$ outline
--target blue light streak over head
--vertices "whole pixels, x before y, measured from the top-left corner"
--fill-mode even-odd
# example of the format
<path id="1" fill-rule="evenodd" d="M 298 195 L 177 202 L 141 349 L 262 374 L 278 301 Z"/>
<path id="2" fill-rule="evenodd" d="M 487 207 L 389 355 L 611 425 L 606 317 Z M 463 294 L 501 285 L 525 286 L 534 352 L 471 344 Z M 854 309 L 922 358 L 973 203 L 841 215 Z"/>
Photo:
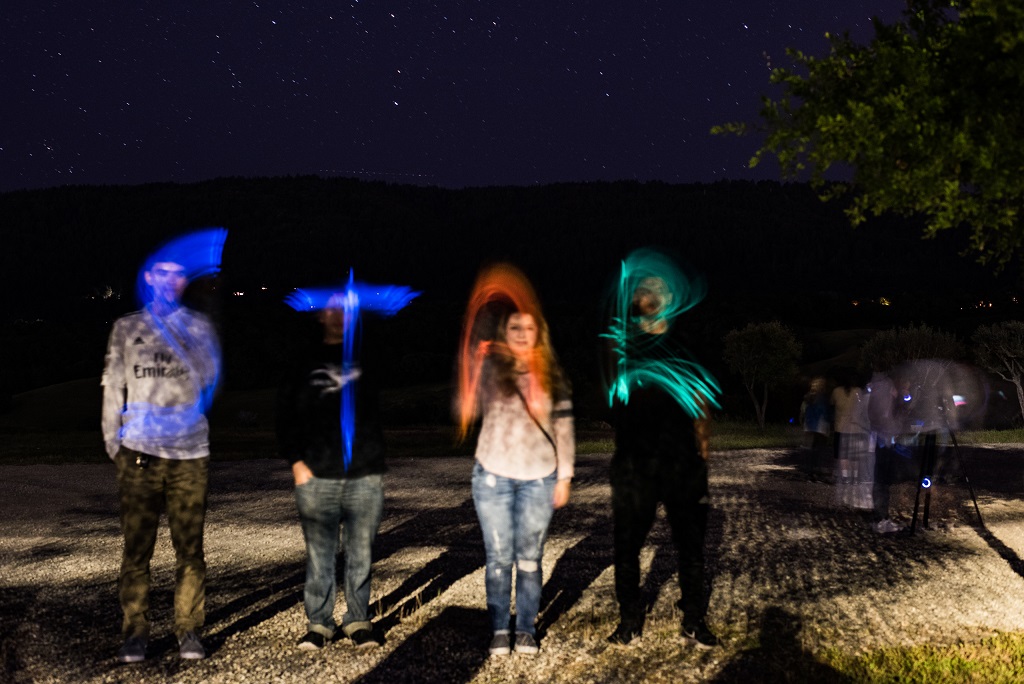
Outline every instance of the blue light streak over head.
<path id="1" fill-rule="evenodd" d="M 141 307 L 149 303 L 153 296 L 152 288 L 145 282 L 145 272 L 151 269 L 154 264 L 164 262 L 176 263 L 184 268 L 185 278 L 189 281 L 202 277 L 216 275 L 220 270 L 223 247 L 229 231 L 219 226 L 194 232 L 172 239 L 150 254 L 144 262 L 137 275 L 136 294 Z"/>
<path id="2" fill-rule="evenodd" d="M 211 405 L 218 385 L 221 365 L 220 346 L 213 329 L 192 312 L 185 312 L 180 305 L 180 297 L 189 280 L 219 272 L 221 255 L 227 232 L 224 228 L 214 228 L 184 235 L 168 242 L 150 254 L 144 261 L 137 275 L 136 295 L 149 328 L 160 337 L 170 353 L 160 350 L 152 368 L 135 369 L 136 377 L 166 377 L 180 380 L 193 391 L 189 394 L 184 394 L 169 405 L 160 405 L 156 402 L 133 401 L 123 404 L 118 438 L 121 442 L 130 434 L 133 439 L 160 440 L 166 435 L 178 434 L 182 427 L 200 424 Z M 169 262 L 181 267 L 169 269 L 159 277 L 160 302 L 156 301 L 156 290 L 147 283 L 146 273 L 155 265 Z M 144 375 L 148 371 L 153 371 L 156 375 Z M 176 398 L 178 389 L 172 390 Z"/>
<path id="3" fill-rule="evenodd" d="M 350 270 L 348 282 L 343 287 L 325 288 L 297 288 L 285 298 L 285 303 L 296 311 L 318 311 L 330 308 L 343 310 L 346 325 L 342 349 L 342 369 L 345 376 L 355 366 L 357 344 L 361 322 L 361 312 L 365 310 L 385 316 L 394 316 L 421 293 L 404 286 L 367 284 L 354 281 L 354 273 Z M 346 473 L 351 465 L 355 427 L 355 394 L 356 382 L 346 382 L 341 389 L 340 421 L 343 451 L 343 463 Z"/>
<path id="4" fill-rule="evenodd" d="M 616 364 L 615 375 L 608 388 L 608 401 L 611 406 L 617 400 L 626 405 L 633 389 L 647 385 L 657 386 L 667 393 L 693 418 L 704 417 L 709 406 L 720 407 L 717 398 L 721 390 L 714 377 L 697 362 L 667 348 L 667 331 L 677 317 L 700 302 L 706 294 L 706 285 L 702 278 L 691 279 L 666 255 L 651 249 L 639 249 L 630 254 L 622 263 L 619 281 L 612 302 L 611 325 L 603 337 L 611 341 Z M 645 312 L 636 300 L 640 290 L 653 293 L 656 303 Z M 645 334 L 645 330 L 658 330 L 659 334 Z"/>
<path id="5" fill-rule="evenodd" d="M 188 334 L 165 316 L 168 312 L 158 314 L 152 304 L 153 288 L 146 282 L 145 275 L 156 263 L 175 263 L 183 268 L 186 281 L 219 273 L 223 248 L 228 234 L 226 228 L 216 227 L 189 233 L 170 240 L 154 251 L 146 258 L 137 275 L 136 293 L 140 305 L 149 311 L 154 325 L 161 336 L 182 362 L 202 366 L 202 370 L 192 367 L 190 376 L 197 379 L 195 404 L 186 410 L 204 414 L 210 409 L 218 385 L 221 363 L 219 346 L 214 339 L 184 339 Z M 144 411 L 151 421 L 158 422 L 167 411 L 157 407 L 147 406 Z"/>
<path id="6" fill-rule="evenodd" d="M 331 298 L 339 296 L 355 299 L 356 304 L 353 310 L 367 310 L 386 316 L 394 316 L 420 294 L 407 287 L 392 285 L 373 285 L 356 282 L 351 280 L 342 288 L 297 288 L 285 298 L 285 303 L 296 311 L 318 311 L 330 307 Z"/>

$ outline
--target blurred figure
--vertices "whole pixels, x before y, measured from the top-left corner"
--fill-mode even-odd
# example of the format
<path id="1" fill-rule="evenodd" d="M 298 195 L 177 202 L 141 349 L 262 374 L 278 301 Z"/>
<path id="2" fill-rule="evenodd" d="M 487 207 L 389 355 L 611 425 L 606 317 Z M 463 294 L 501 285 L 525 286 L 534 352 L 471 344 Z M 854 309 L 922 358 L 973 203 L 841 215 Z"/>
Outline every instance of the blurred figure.
<path id="1" fill-rule="evenodd" d="M 945 359 L 918 359 L 902 363 L 895 371 L 902 380 L 902 404 L 907 416 L 908 432 L 916 438 L 914 449 L 920 468 L 917 474 L 919 486 L 911 526 L 912 533 L 916 525 L 919 499 L 923 489 L 925 496 L 923 524 L 927 528 L 931 495 L 936 483 L 945 483 L 952 476 L 953 460 L 957 453 L 955 446 L 955 432 L 983 422 L 986 410 L 986 388 L 982 373 L 977 369 Z M 959 464 L 961 475 L 965 476 L 962 459 Z"/>
<path id="2" fill-rule="evenodd" d="M 872 494 L 872 510 L 873 526 L 876 532 L 887 534 L 901 531 L 904 527 L 890 517 L 890 487 L 896 479 L 896 470 L 902 459 L 897 450 L 898 439 L 906 430 L 902 408 L 902 399 L 896 385 L 888 374 L 876 370 L 866 388 L 869 394 L 868 413 L 875 453 L 874 478 Z"/>
<path id="3" fill-rule="evenodd" d="M 150 630 L 150 561 L 154 550 L 160 516 L 165 509 L 177 563 L 174 605 L 174 628 L 182 659 L 203 659 L 206 652 L 197 634 L 205 619 L 205 568 L 203 532 L 207 499 L 209 451 L 208 423 L 204 413 L 210 403 L 220 370 L 220 346 L 214 327 L 206 317 L 181 305 L 181 298 L 190 279 L 217 272 L 226 231 L 216 230 L 190 235 L 165 245 L 148 259 L 140 273 L 140 297 L 145 307 L 116 320 L 110 335 L 103 374 L 102 430 L 107 452 L 116 465 L 124 545 L 119 582 L 119 597 L 123 615 L 122 632 L 125 640 L 117 659 L 127 663 L 145 660 Z"/>
<path id="4" fill-rule="evenodd" d="M 704 547 L 709 509 L 707 456 L 710 431 L 710 406 L 716 405 L 717 383 L 705 370 L 689 358 L 672 325 L 676 317 L 700 301 L 704 294 L 703 281 L 691 282 L 666 256 L 652 250 L 638 250 L 625 259 L 614 303 L 611 328 L 606 337 L 612 341 L 615 372 L 609 387 L 615 433 L 615 449 L 610 468 L 614 530 L 615 589 L 621 621 L 608 641 L 625 645 L 643 633 L 644 609 L 640 585 L 640 553 L 654 521 L 659 501 L 664 505 L 677 553 L 683 638 L 703 649 L 717 645 L 718 640 L 705 623 L 706 607 L 704 596 Z"/>
<path id="5" fill-rule="evenodd" d="M 830 411 L 825 378 L 820 376 L 812 379 L 807 394 L 805 394 L 800 407 L 800 421 L 805 433 L 805 448 L 819 448 L 824 445 L 831 430 Z"/>
<path id="6" fill-rule="evenodd" d="M 818 475 L 820 457 L 826 450 L 831 429 L 831 409 L 826 388 L 826 381 L 824 377 L 816 377 L 811 380 L 808 392 L 804 396 L 800 406 L 799 417 L 804 433 L 804 446 L 807 456 L 807 472 L 812 479 L 816 479 Z"/>
<path id="7" fill-rule="evenodd" d="M 469 303 L 460 354 L 458 407 L 462 437 L 480 413 L 483 419 L 478 438 L 472 480 L 472 493 L 483 536 L 486 555 L 485 583 L 488 609 L 493 633 L 489 651 L 492 656 L 508 655 L 513 648 L 517 653 L 534 654 L 538 652 L 535 627 L 541 597 L 543 548 L 553 511 L 568 503 L 574 470 L 575 446 L 570 392 L 551 345 L 548 328 L 530 284 L 522 273 L 508 265 L 499 265 L 481 272 Z M 513 564 L 516 570 L 515 637 L 510 631 Z M 488 314 L 496 314 L 496 329 L 486 330 Z"/>
<path id="8" fill-rule="evenodd" d="M 844 370 L 840 375 L 840 384 L 832 391 L 831 400 L 835 415 L 836 465 L 836 500 L 839 505 L 862 510 L 871 510 L 871 498 L 874 465 L 868 414 L 868 396 L 855 382 L 853 371 Z"/>
<path id="9" fill-rule="evenodd" d="M 373 368 L 355 346 L 345 353 L 345 341 L 357 342 L 356 313 L 345 305 L 345 297 L 337 294 L 317 314 L 323 333 L 295 360 L 285 376 L 278 394 L 277 431 L 281 456 L 290 463 L 295 485 L 294 493 L 307 553 L 304 605 L 308 621 L 307 632 L 297 644 L 301 650 L 318 650 L 335 637 L 336 563 L 340 532 L 343 528 L 344 575 L 346 611 L 342 620 L 342 631 L 359 648 L 370 648 L 381 644 L 370 622 L 372 547 L 382 517 L 383 501 L 382 475 L 386 471 L 384 435 L 379 418 L 378 395 Z M 350 389 L 354 404 L 350 461 L 346 463 L 342 424 L 342 396 Z"/>

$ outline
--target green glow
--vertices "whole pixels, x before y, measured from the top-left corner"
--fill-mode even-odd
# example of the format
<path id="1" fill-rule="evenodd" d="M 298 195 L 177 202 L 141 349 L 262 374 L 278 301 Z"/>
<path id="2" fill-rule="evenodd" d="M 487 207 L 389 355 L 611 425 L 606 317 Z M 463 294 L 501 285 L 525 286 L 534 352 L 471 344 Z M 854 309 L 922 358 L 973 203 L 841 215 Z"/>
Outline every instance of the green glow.
<path id="1" fill-rule="evenodd" d="M 706 283 L 701 279 L 689 279 L 668 257 L 652 249 L 641 249 L 633 252 L 623 261 L 619 283 L 613 299 L 612 322 L 604 338 L 611 340 L 615 359 L 615 379 L 609 383 L 608 396 L 609 406 L 617 400 L 626 404 L 633 389 L 646 386 L 657 386 L 667 393 L 693 418 L 704 417 L 707 406 L 721 407 L 717 399 L 721 389 L 714 377 L 696 361 L 679 356 L 679 351 L 668 346 L 668 334 L 644 334 L 643 330 L 659 330 L 666 333 L 677 317 L 700 302 L 706 294 Z M 661 299 L 657 312 L 641 315 L 634 303 L 634 297 L 640 288 L 656 291 Z"/>

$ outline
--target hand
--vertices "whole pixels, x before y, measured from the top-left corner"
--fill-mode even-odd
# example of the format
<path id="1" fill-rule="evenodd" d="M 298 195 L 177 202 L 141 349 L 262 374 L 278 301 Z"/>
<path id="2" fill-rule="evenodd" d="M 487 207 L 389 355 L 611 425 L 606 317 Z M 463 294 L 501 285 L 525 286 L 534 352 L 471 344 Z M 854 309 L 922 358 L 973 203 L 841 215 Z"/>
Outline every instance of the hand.
<path id="1" fill-rule="evenodd" d="M 568 503 L 570 497 L 571 483 L 571 479 L 563 479 L 557 481 L 554 491 L 553 504 L 554 509 L 560 509 Z"/>
<path id="2" fill-rule="evenodd" d="M 116 457 L 120 449 L 120 442 L 116 440 L 113 440 L 105 442 L 105 448 L 106 452 L 111 460 L 115 460 Z"/>
<path id="3" fill-rule="evenodd" d="M 306 483 L 313 478 L 313 473 L 305 463 L 300 460 L 292 464 L 292 469 L 295 485 L 300 486 Z"/>

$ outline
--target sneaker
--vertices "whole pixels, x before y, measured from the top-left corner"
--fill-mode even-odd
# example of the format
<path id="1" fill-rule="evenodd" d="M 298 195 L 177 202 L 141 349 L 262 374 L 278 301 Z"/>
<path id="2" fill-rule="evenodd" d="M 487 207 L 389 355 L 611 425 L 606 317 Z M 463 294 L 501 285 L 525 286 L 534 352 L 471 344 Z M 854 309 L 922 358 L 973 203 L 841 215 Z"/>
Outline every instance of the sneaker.
<path id="1" fill-rule="evenodd" d="M 509 633 L 505 632 L 495 632 L 489 648 L 489 654 L 492 656 L 502 656 L 511 654 L 511 638 Z"/>
<path id="2" fill-rule="evenodd" d="M 702 649 L 709 649 L 719 644 L 718 639 L 709 629 L 703 619 L 692 622 L 684 622 L 682 628 L 681 634 L 685 641 L 692 643 Z"/>
<path id="3" fill-rule="evenodd" d="M 147 640 L 143 637 L 128 637 L 119 651 L 117 658 L 121 663 L 133 663 L 145 661 L 146 656 Z"/>
<path id="4" fill-rule="evenodd" d="M 370 628 L 362 628 L 353 632 L 349 637 L 356 648 L 361 649 L 365 649 L 377 647 L 381 645 Z"/>
<path id="5" fill-rule="evenodd" d="M 515 651 L 518 653 L 533 655 L 539 653 L 539 647 L 533 635 L 523 632 L 517 632 L 515 640 Z"/>
<path id="6" fill-rule="evenodd" d="M 298 641 L 298 649 L 305 651 L 313 651 L 321 649 L 326 645 L 326 638 L 324 635 L 317 632 L 309 631 Z"/>
<path id="7" fill-rule="evenodd" d="M 634 639 L 640 636 L 641 632 L 638 628 L 632 627 L 624 623 L 620 623 L 615 630 L 607 639 L 609 643 L 621 645 L 627 645 Z"/>
<path id="8" fill-rule="evenodd" d="M 884 519 L 874 525 L 874 530 L 881 534 L 890 534 L 902 531 L 903 526 L 890 519 Z"/>
<path id="9" fill-rule="evenodd" d="M 206 652 L 198 636 L 195 632 L 190 630 L 186 632 L 179 637 L 179 655 L 182 659 L 193 660 L 200 660 L 206 658 Z"/>

